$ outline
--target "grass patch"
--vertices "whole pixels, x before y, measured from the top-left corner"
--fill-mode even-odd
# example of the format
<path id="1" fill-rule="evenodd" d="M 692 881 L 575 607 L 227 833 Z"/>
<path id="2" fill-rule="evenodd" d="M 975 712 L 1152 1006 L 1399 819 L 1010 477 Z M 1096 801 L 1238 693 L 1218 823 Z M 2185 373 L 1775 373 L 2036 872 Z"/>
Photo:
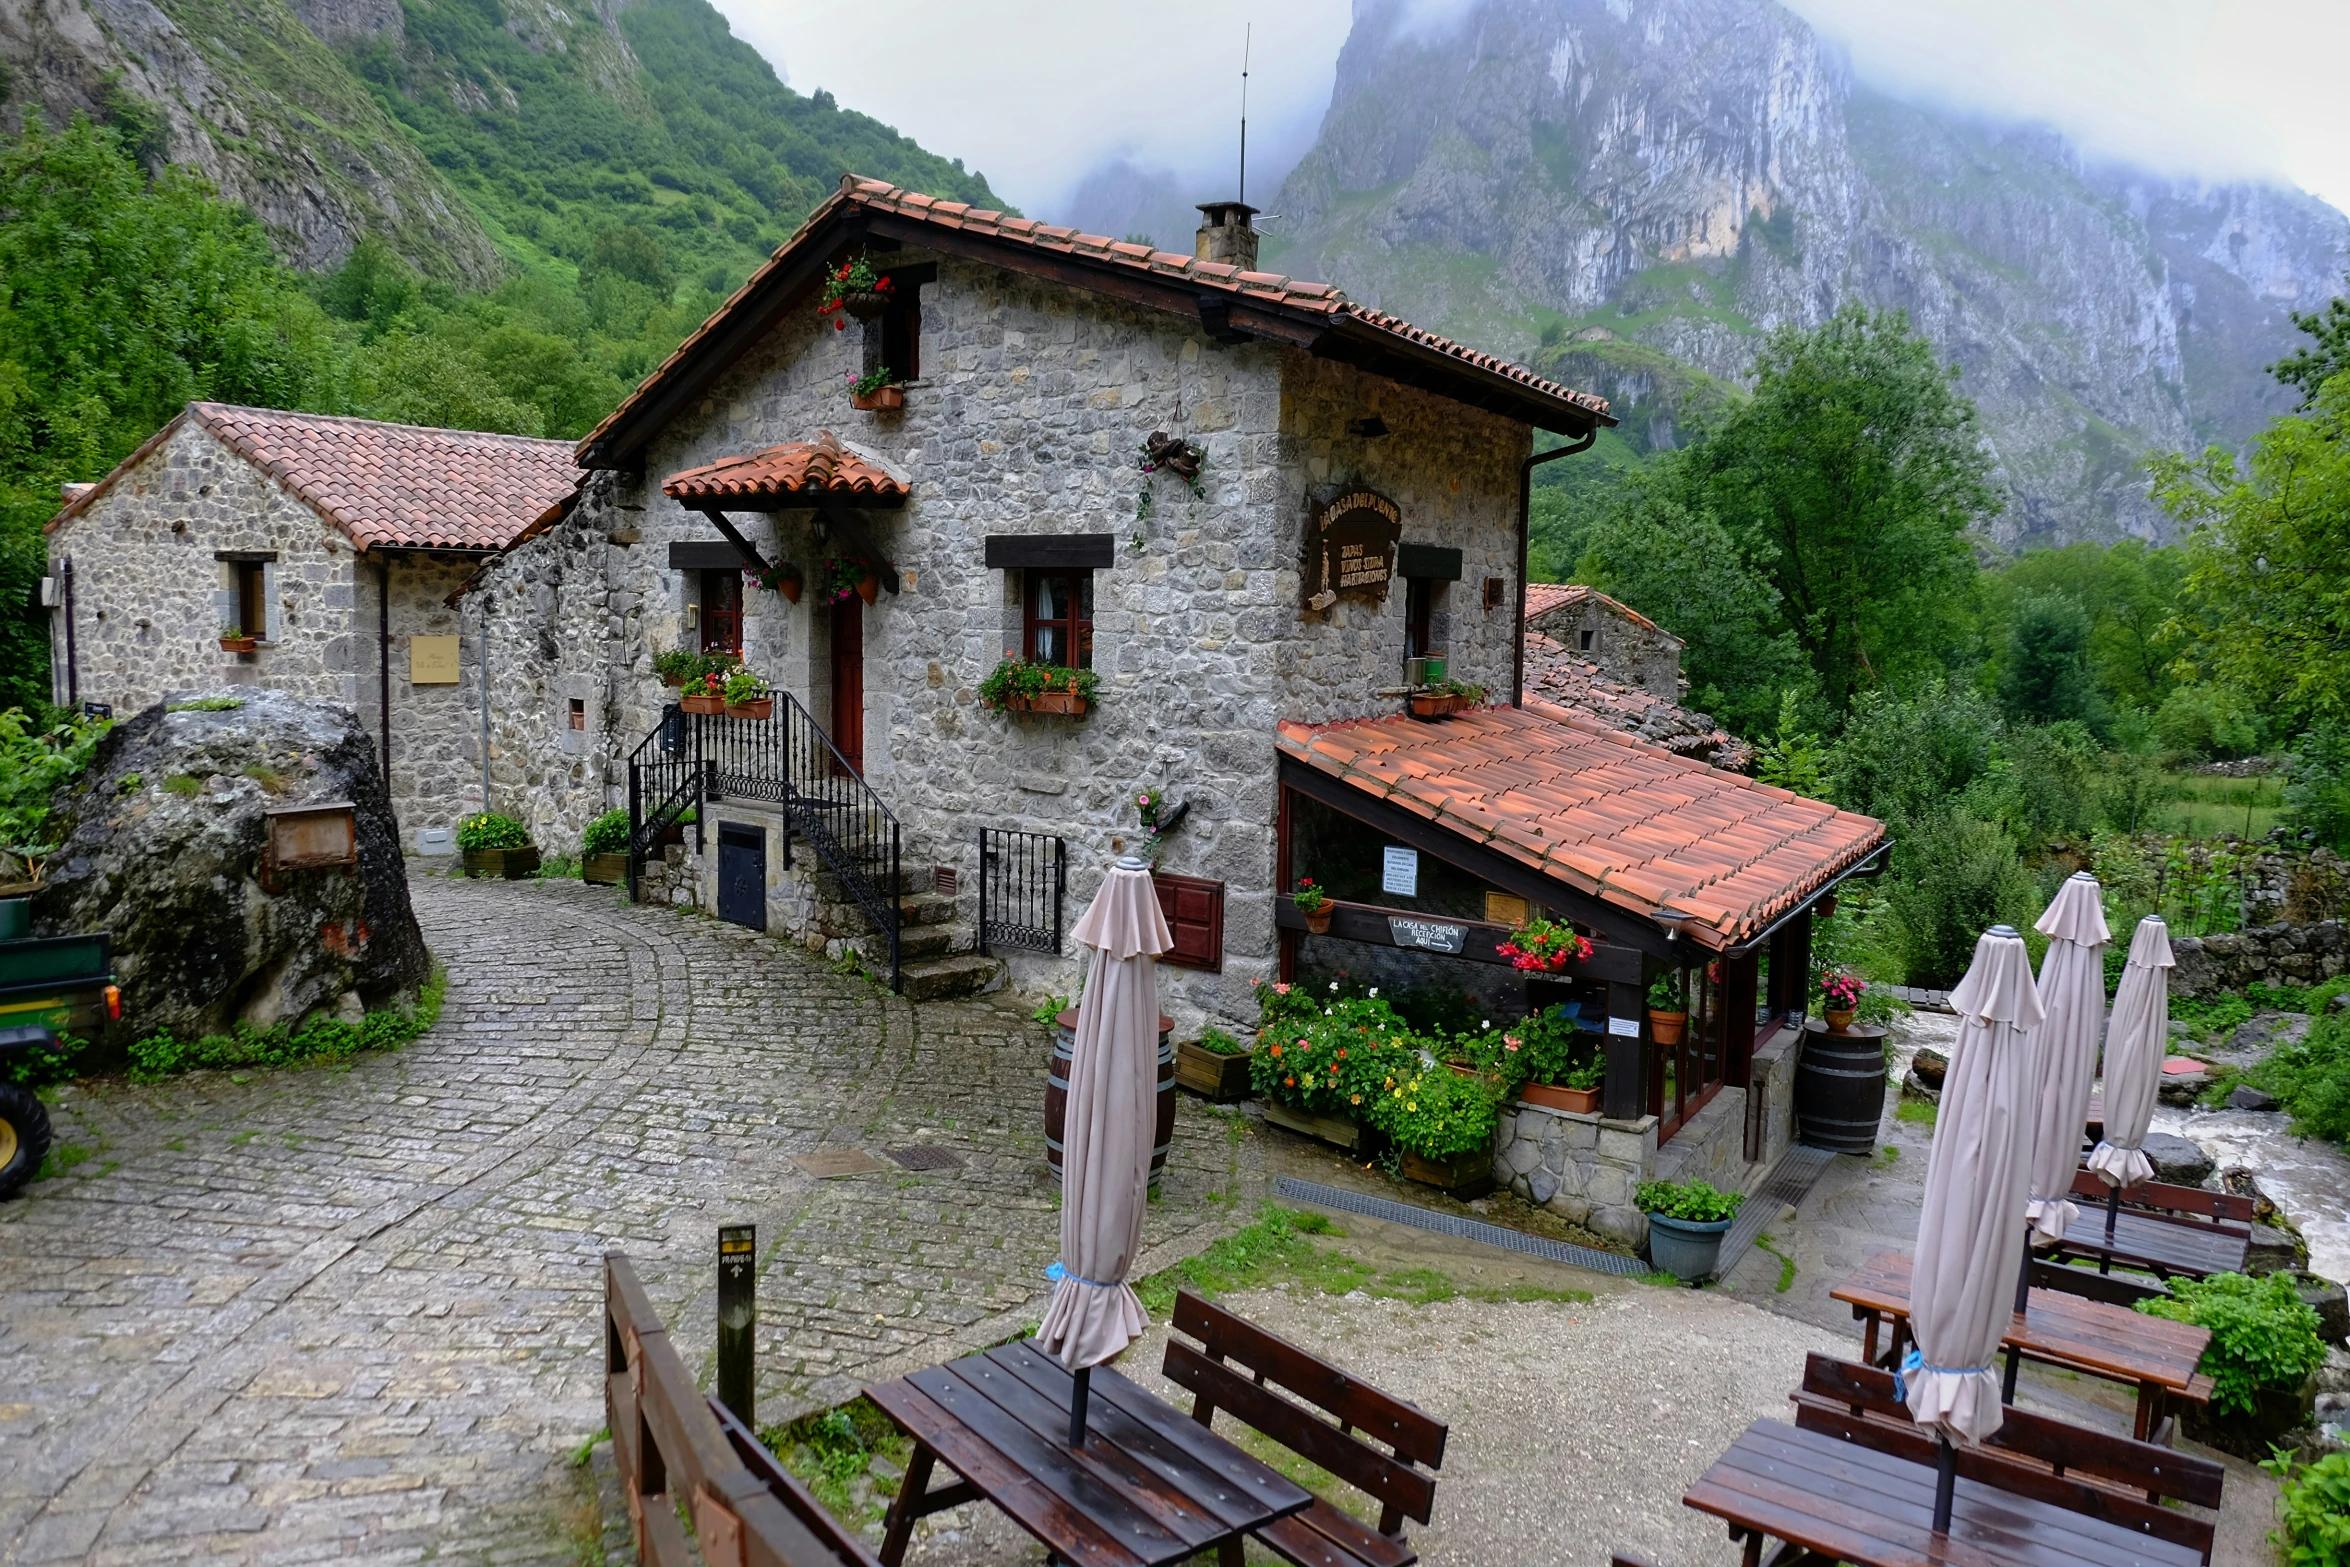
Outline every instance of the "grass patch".
<path id="1" fill-rule="evenodd" d="M 287 775 L 262 763 L 255 762 L 242 769 L 242 775 L 260 785 L 265 792 L 273 796 L 283 793 L 287 785 Z"/>
<path id="2" fill-rule="evenodd" d="M 86 1146 L 70 1143 L 54 1143 L 43 1162 L 36 1178 L 44 1180 L 64 1175 L 86 1162 L 93 1156 L 94 1150 Z"/>
<path id="3" fill-rule="evenodd" d="M 1784 1294 L 1789 1290 L 1797 1275 L 1797 1266 L 1792 1257 L 1779 1250 L 1768 1234 L 1757 1235 L 1756 1245 L 1780 1261 L 1780 1275 L 1774 1287 L 1776 1293 Z"/>
<path id="4" fill-rule="evenodd" d="M 763 1429 L 758 1438 L 784 1467 L 806 1482 L 819 1501 L 837 1518 L 856 1526 L 880 1521 L 895 1490 L 894 1478 L 882 1484 L 872 1470 L 876 1459 L 900 1475 L 911 1456 L 911 1442 L 875 1404 L 861 1396 L 845 1404 L 807 1415 L 786 1425 Z"/>
<path id="5" fill-rule="evenodd" d="M 2255 1015 L 2255 1005 L 2243 995 L 2230 994 L 2208 999 L 2173 997 L 2169 1004 L 2169 1016 L 2172 1021 L 2184 1023 L 2192 1034 L 2199 1038 L 2207 1038 L 2231 1032 Z"/>
<path id="6" fill-rule="evenodd" d="M 192 774 L 183 773 L 169 777 L 164 782 L 163 787 L 170 793 L 183 798 L 192 798 L 201 792 L 204 786 L 204 780 Z"/>
<path id="7" fill-rule="evenodd" d="M 166 711 L 172 713 L 191 711 L 213 712 L 237 710 L 243 705 L 241 699 L 230 697 L 212 697 L 167 705 Z"/>
<path id="8" fill-rule="evenodd" d="M 129 1050 L 133 1079 L 150 1081 L 190 1070 L 238 1067 L 294 1067 L 336 1060 L 360 1053 L 397 1048 L 429 1029 L 438 1018 L 446 988 L 446 972 L 436 965 L 412 1008 L 384 1008 L 369 1013 L 356 1025 L 320 1013 L 297 1028 L 287 1024 L 261 1031 L 243 1023 L 230 1032 L 185 1043 L 164 1030 L 134 1043 Z"/>
<path id="9" fill-rule="evenodd" d="M 1874 1162 L 1878 1168 L 1889 1168 L 1898 1162 L 1901 1152 L 1897 1145 L 1888 1144 L 1879 1148 Z"/>
<path id="10" fill-rule="evenodd" d="M 1146 1312 L 1157 1317 L 1171 1312 L 1177 1291 L 1187 1288 L 1211 1301 L 1223 1293 L 1258 1286 L 1280 1278 L 1303 1282 L 1330 1294 L 1345 1294 L 1372 1281 L 1375 1270 L 1314 1244 L 1308 1236 L 1345 1234 L 1321 1214 L 1285 1208 L 1270 1202 L 1261 1205 L 1255 1221 L 1193 1257 L 1140 1281 L 1134 1288 Z"/>
<path id="11" fill-rule="evenodd" d="M 1918 1098 L 1904 1098 L 1898 1104 L 1895 1111 L 1895 1118 L 1900 1122 L 1933 1126 L 1937 1121 L 1938 1108 L 1934 1103 Z"/>

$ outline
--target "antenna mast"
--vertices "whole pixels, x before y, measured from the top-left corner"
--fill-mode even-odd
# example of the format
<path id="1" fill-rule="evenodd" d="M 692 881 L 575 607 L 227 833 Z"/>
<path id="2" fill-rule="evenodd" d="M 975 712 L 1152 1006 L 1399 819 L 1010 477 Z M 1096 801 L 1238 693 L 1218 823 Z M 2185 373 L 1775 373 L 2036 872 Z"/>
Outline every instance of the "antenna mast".
<path id="1" fill-rule="evenodd" d="M 1239 156 L 1239 184 L 1238 199 L 1245 204 L 1246 148 L 1246 104 L 1249 69 L 1250 47 L 1253 40 L 1253 22 L 1244 28 L 1244 59 L 1241 77 L 1242 88 L 1241 95 Z"/>

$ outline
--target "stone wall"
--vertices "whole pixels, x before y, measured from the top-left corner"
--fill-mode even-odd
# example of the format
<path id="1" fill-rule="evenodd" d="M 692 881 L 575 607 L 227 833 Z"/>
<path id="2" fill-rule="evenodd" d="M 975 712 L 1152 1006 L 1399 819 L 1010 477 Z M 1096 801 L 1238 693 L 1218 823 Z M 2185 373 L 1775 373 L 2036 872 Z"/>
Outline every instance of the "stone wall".
<path id="1" fill-rule="evenodd" d="M 1623 1121 L 1515 1103 L 1501 1111 L 1495 1146 L 1495 1177 L 1518 1195 L 1596 1233 L 1638 1248 L 1647 1242 L 1647 1218 L 1632 1202 L 1637 1184 L 1652 1177 L 1658 1154 L 1656 1116 Z"/>
<path id="2" fill-rule="evenodd" d="M 2171 943 L 2175 964 L 2169 979 L 2173 995 L 2201 998 L 2241 990 L 2253 983 L 2306 986 L 2336 977 L 2350 967 L 2350 945 L 2343 921 L 2329 920 L 2305 926 L 2278 923 L 2239 932 L 2200 937 L 2173 937 Z"/>
<path id="3" fill-rule="evenodd" d="M 391 796 L 407 846 L 413 851 L 418 828 L 450 825 L 479 808 L 480 660 L 477 640 L 466 636 L 462 612 L 447 600 L 472 574 L 478 562 L 405 556 L 389 561 L 389 642 L 382 650 L 389 667 Z M 360 572 L 365 673 L 359 681 L 358 708 L 362 725 L 372 733 L 380 727 L 382 692 L 377 671 L 379 588 L 376 562 L 362 562 Z M 421 685 L 411 682 L 412 640 L 417 636 L 459 636 L 459 682 Z"/>
<path id="4" fill-rule="evenodd" d="M 979 827 L 1055 833 L 1069 842 L 1068 918 L 1087 906 L 1106 862 L 1139 838 L 1132 794 L 1153 785 L 1194 809 L 1165 847 L 1164 869 L 1226 882 L 1224 972 L 1167 971 L 1165 1003 L 1183 1031 L 1253 1019 L 1250 981 L 1273 972 L 1274 726 L 1391 711 L 1402 673 L 1404 592 L 1307 616 L 1299 606 L 1307 495 L 1348 483 L 1377 487 L 1402 507 L 1405 540 L 1461 548 L 1464 578 L 1441 593 L 1432 629 L 1459 677 L 1505 690 L 1510 670 L 1518 465 L 1531 445 L 1526 427 L 1288 349 L 1214 345 L 1192 322 L 945 257 L 922 295 L 921 370 L 899 415 L 853 411 L 844 386 L 864 365 L 859 337 L 801 310 L 781 322 L 653 445 L 644 478 L 603 477 L 568 523 L 516 550 L 488 574 L 499 729 L 493 749 L 494 796 L 517 790 L 552 845 L 625 789 L 625 757 L 672 697 L 651 673 L 654 653 L 698 641 L 686 621 L 699 584 L 666 566 L 670 542 L 714 540 L 712 525 L 659 494 L 664 475 L 829 429 L 912 484 L 903 511 L 861 513 L 863 525 L 901 573 L 901 591 L 864 610 L 865 775 L 906 827 L 905 863 L 958 869 L 964 918 L 976 916 Z M 1019 575 L 982 565 L 990 533 L 1112 533 L 1117 562 L 1095 575 L 1095 667 L 1104 682 L 1099 705 L 1083 718 L 991 714 L 976 688 L 1020 635 Z M 729 514 L 765 555 L 799 563 L 811 584 L 799 605 L 747 586 L 744 657 L 829 727 L 831 615 L 816 584 L 824 558 L 843 549 L 814 511 Z M 555 751 L 539 718 L 566 680 L 607 700 L 603 771 Z M 1137 447 L 1154 428 L 1180 433 L 1207 451 L 1203 500 L 1169 476 L 1154 477 L 1151 515 L 1138 521 Z M 1073 992 L 1075 957 L 1018 959 L 1016 986 Z M 1347 423 L 1376 414 L 1390 435 L 1349 436 Z M 1484 578 L 1503 578 L 1502 609 L 1483 608 Z"/>
<path id="5" fill-rule="evenodd" d="M 1529 627 L 1549 635 L 1564 648 L 1598 665 L 1606 678 L 1643 691 L 1669 704 L 1682 700 L 1681 662 L 1682 641 L 1652 623 L 1624 612 L 1624 607 L 1595 592 L 1529 618 Z"/>

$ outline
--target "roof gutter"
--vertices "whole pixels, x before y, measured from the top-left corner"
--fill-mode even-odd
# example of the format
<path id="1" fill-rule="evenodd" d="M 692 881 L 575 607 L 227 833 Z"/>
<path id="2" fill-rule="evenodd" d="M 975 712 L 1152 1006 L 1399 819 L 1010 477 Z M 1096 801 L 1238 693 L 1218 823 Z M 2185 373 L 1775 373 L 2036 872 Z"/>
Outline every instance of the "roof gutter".
<path id="1" fill-rule="evenodd" d="M 1520 465 L 1517 531 L 1516 610 L 1512 644 L 1513 674 L 1511 686 L 1511 706 L 1523 707 L 1524 643 L 1530 546 L 1530 510 L 1532 473 L 1536 466 L 1585 451 L 1595 442 L 1600 427 L 1596 422 L 1580 438 L 1546 452 L 1532 454 Z"/>
<path id="2" fill-rule="evenodd" d="M 1743 942 L 1720 950 L 1718 955 L 1723 957 L 1740 956 L 1758 949 L 1789 922 L 1810 912 L 1822 898 L 1832 894 L 1845 880 L 1879 875 L 1885 869 L 1893 843 L 1889 836 L 1847 868 L 1833 876 L 1767 926 Z"/>

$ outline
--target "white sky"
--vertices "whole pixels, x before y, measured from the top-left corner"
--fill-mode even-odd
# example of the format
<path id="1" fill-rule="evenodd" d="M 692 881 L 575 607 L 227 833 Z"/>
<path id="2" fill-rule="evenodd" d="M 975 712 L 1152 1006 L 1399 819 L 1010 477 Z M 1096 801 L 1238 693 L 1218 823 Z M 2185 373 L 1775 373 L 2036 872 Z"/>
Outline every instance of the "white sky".
<path id="1" fill-rule="evenodd" d="M 1181 5 L 1123 0 L 894 0 L 844 11 L 836 0 L 716 0 L 732 25 L 804 93 L 819 87 L 987 176 L 1001 197 L 1044 217 L 1091 168 L 1118 156 L 1196 176 L 1233 168 L 1243 25 L 1254 23 L 1250 100 L 1251 163 L 1270 177 L 1311 143 L 1351 19 L 1350 0 L 1187 0 Z M 2056 125 L 2091 152 L 2182 175 L 2282 177 L 2350 211 L 2350 98 L 2339 82 L 2350 49 L 2350 0 L 1786 0 L 1795 11 L 1851 52 L 1857 75 L 1903 96 Z M 1474 0 L 1407 0 L 1419 26 L 1440 27 Z"/>

